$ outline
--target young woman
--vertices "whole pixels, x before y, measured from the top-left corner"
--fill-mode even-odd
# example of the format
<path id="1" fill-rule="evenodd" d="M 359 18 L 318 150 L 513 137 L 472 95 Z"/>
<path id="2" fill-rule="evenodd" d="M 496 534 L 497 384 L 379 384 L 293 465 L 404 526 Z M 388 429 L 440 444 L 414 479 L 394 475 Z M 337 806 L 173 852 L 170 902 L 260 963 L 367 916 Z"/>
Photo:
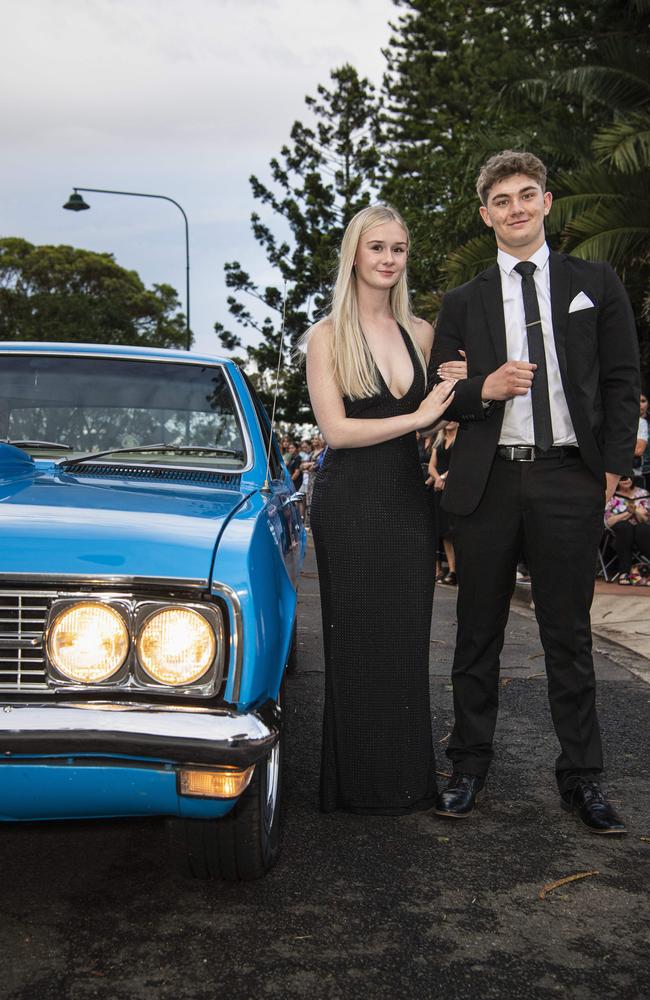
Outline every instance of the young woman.
<path id="1" fill-rule="evenodd" d="M 426 395 L 427 369 L 433 334 L 431 325 L 411 315 L 405 275 L 410 240 L 403 219 L 390 207 L 375 206 L 357 213 L 345 231 L 330 315 L 310 330 L 306 336 L 308 386 L 316 420 L 329 448 L 315 479 L 310 516 L 320 578 L 326 670 L 326 687 L 321 776 L 321 808 L 327 812 L 339 808 L 358 813 L 397 814 L 434 806 L 436 787 L 430 715 L 428 671 L 435 535 L 431 498 L 422 478 L 415 432 L 435 424 L 453 398 L 453 381 L 443 382 Z M 443 374 L 452 379 L 465 373 L 464 363 L 451 363 Z"/>

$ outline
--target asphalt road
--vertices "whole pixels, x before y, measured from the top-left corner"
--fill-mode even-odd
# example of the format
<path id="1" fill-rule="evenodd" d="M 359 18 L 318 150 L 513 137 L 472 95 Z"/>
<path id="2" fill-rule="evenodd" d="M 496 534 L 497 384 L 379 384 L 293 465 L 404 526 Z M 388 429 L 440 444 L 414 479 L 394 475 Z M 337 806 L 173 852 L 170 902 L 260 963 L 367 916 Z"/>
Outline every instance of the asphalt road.
<path id="1" fill-rule="evenodd" d="M 650 686 L 624 666 L 648 664 L 599 639 L 597 658 L 601 721 L 608 764 L 607 788 L 628 820 L 630 832 L 625 840 L 595 838 L 559 809 L 552 774 L 556 743 L 549 717 L 540 645 L 531 615 L 512 613 L 504 652 L 496 763 L 479 809 L 466 821 L 446 821 L 429 814 L 400 817 L 320 816 L 316 805 L 323 676 L 317 580 L 310 552 L 301 589 L 299 671 L 288 684 L 287 812 L 283 855 L 276 869 L 261 882 L 233 885 L 184 881 L 168 870 L 162 824 L 150 820 L 4 826 L 1 830 L 0 996 L 14 1000 L 120 1000 L 206 998 L 249 1000 L 267 998 L 443 998 L 447 1000 L 536 1000 L 555 996 L 580 1000 L 639 1000 L 650 997 L 650 917 L 648 906 L 650 844 Z M 440 771 L 448 768 L 443 749 L 452 720 L 449 669 L 454 634 L 454 591 L 440 587 L 436 594 L 431 650 L 432 701 Z M 598 873 L 558 888 L 539 898 L 543 885 L 580 872 Z"/>

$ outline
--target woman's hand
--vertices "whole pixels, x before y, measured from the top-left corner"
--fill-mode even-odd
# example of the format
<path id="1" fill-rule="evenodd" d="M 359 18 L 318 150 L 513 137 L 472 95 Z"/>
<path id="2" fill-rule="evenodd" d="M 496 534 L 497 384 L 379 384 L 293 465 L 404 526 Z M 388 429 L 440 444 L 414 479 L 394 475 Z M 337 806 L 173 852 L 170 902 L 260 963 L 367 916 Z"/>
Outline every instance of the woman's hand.
<path id="1" fill-rule="evenodd" d="M 631 511 L 627 510 L 620 513 L 611 515 L 606 519 L 606 523 L 608 527 L 610 527 L 620 522 L 629 520 L 632 516 Z"/>
<path id="2" fill-rule="evenodd" d="M 445 381 L 455 381 L 467 378 L 467 366 L 466 355 L 464 351 L 458 350 L 463 359 L 462 361 L 450 361 L 442 363 L 437 370 L 438 375 Z"/>
<path id="3" fill-rule="evenodd" d="M 634 505 L 634 515 L 637 520 L 641 523 L 647 523 L 650 517 L 645 507 L 642 503 L 638 503 Z"/>
<path id="4" fill-rule="evenodd" d="M 415 414 L 418 422 L 415 428 L 421 431 L 431 427 L 437 422 L 453 400 L 454 396 L 453 386 L 455 382 L 444 381 L 437 384 L 423 400 Z"/>

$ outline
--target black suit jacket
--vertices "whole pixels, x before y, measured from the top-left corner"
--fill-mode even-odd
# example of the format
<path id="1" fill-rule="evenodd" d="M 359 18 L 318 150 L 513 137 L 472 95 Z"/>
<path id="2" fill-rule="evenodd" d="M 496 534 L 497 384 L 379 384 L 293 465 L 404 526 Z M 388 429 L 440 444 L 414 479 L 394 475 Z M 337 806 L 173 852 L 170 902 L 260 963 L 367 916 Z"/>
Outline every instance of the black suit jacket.
<path id="1" fill-rule="evenodd" d="M 553 332 L 566 400 L 584 463 L 603 484 L 605 471 L 630 475 L 639 417 L 639 373 L 638 346 L 634 318 L 626 292 L 611 266 L 552 252 L 549 261 Z M 437 323 L 431 361 L 433 373 L 442 361 L 457 360 L 459 347 L 467 353 L 468 378 L 456 384 L 454 401 L 445 415 L 460 422 L 442 503 L 448 511 L 461 515 L 470 514 L 480 502 L 494 458 L 503 419 L 504 403 L 496 403 L 486 412 L 481 401 L 481 389 L 486 376 L 508 361 L 500 272 L 496 263 L 469 282 L 445 294 Z M 569 304 L 580 291 L 584 292 L 595 306 L 569 313 Z"/>

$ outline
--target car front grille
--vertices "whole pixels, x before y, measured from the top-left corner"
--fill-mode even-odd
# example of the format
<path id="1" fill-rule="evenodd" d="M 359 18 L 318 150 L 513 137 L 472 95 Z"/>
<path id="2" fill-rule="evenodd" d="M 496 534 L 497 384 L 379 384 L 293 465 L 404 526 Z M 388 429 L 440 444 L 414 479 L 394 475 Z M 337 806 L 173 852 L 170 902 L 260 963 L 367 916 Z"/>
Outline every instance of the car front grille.
<path id="1" fill-rule="evenodd" d="M 0 590 L 0 690 L 18 692 L 22 691 L 47 690 L 43 648 L 46 623 L 51 601 L 57 594 L 53 591 L 30 591 Z"/>

